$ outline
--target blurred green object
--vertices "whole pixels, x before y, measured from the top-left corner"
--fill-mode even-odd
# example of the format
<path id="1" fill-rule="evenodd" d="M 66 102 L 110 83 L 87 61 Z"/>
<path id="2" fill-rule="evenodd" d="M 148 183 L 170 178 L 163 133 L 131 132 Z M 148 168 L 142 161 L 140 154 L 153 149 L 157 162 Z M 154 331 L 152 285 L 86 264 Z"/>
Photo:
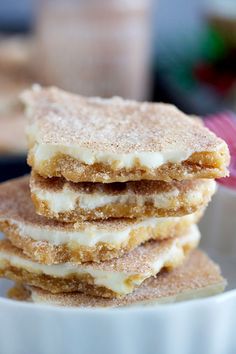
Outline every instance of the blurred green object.
<path id="1" fill-rule="evenodd" d="M 226 103 L 227 99 L 224 95 L 225 89 L 232 85 L 227 76 L 222 82 L 222 86 L 219 90 L 219 82 L 221 82 L 221 72 L 225 73 L 222 69 L 222 64 L 229 50 L 222 37 L 219 33 L 206 24 L 198 33 L 186 33 L 185 37 L 175 37 L 170 43 L 159 43 L 159 48 L 161 55 L 156 57 L 155 68 L 158 77 L 166 93 L 166 97 L 182 109 L 191 114 L 196 114 L 203 115 L 223 110 L 227 108 Z M 211 83 L 211 78 L 213 78 L 213 85 Z M 217 63 L 215 71 L 215 63 Z M 218 85 L 214 85 L 215 81 Z"/>
<path id="2" fill-rule="evenodd" d="M 202 42 L 201 47 L 202 45 L 202 50 L 203 58 L 210 61 L 217 59 L 225 55 L 227 51 L 227 45 L 220 33 L 216 30 L 214 28 L 208 27 L 204 33 L 203 35 Z"/>
<path id="3" fill-rule="evenodd" d="M 235 18 L 232 14 L 232 17 L 218 14 L 217 15 L 213 15 L 209 16 L 209 23 L 211 27 L 215 32 L 219 34 L 223 40 L 228 46 L 236 48 L 236 16 Z M 235 0 L 235 4 L 236 6 L 236 2 Z"/>

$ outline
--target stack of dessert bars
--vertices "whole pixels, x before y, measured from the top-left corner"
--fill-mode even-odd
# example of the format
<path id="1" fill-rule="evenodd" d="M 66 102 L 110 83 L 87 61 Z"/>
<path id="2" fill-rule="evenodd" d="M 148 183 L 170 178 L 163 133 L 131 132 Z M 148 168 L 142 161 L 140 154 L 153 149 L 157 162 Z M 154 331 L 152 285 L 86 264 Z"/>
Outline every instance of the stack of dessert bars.
<path id="1" fill-rule="evenodd" d="M 74 95 L 55 88 L 43 88 L 36 86 L 22 94 L 28 120 L 27 131 L 29 147 L 28 162 L 32 169 L 31 177 L 26 176 L 3 183 L 0 187 L 0 227 L 6 238 L 0 242 L 0 275 L 17 283 L 9 292 L 10 297 L 31 301 L 70 306 L 122 306 L 143 303 L 158 303 L 214 294 L 223 290 L 225 285 L 219 269 L 204 253 L 196 249 L 200 240 L 200 233 L 196 225 L 216 189 L 214 178 L 226 176 L 229 162 L 229 153 L 226 143 L 205 128 L 199 120 L 187 116 L 172 105 L 157 103 L 140 103 L 115 97 L 110 99 L 88 98 Z"/>

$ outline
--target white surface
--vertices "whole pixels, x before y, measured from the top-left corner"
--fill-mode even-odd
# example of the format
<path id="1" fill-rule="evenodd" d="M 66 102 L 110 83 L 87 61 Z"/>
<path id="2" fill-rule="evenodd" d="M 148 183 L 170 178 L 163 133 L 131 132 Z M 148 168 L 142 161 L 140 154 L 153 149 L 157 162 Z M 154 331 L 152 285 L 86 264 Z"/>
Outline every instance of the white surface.
<path id="1" fill-rule="evenodd" d="M 223 275 L 228 279 L 228 289 L 236 289 L 236 192 L 223 186 L 219 186 L 218 191 L 207 209 L 203 219 L 200 223 L 200 229 L 202 233 L 201 246 L 214 260 L 220 264 Z"/>
<path id="2" fill-rule="evenodd" d="M 168 305 L 124 308 L 125 309 L 70 309 L 24 303 L 20 303 L 2 298 L 0 300 L 0 354 L 159 354 L 236 354 L 235 330 L 236 326 L 236 290 L 229 290 L 223 294 L 214 297 Z M 203 248 L 208 250 L 212 257 L 221 264 L 223 274 L 227 277 L 230 289 L 235 289 L 236 282 L 236 192 L 231 193 L 221 186 L 219 191 L 208 211 L 201 225 L 203 232 Z M 0 281 L 0 293 L 3 297 L 9 284 L 7 281 Z"/>

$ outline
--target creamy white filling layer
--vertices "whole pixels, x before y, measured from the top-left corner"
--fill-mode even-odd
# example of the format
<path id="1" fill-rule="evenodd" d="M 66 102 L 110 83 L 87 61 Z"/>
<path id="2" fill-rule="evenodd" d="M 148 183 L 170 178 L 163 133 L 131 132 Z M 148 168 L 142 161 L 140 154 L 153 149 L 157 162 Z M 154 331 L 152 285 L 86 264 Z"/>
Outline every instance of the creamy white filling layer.
<path id="1" fill-rule="evenodd" d="M 38 199 L 48 204 L 51 211 L 55 213 L 64 212 L 75 210 L 77 206 L 82 209 L 87 210 L 92 210 L 106 205 L 117 204 L 134 204 L 140 206 L 144 206 L 148 202 L 153 202 L 154 207 L 163 208 L 171 207 L 175 198 L 177 203 L 177 198 L 180 192 L 177 188 L 176 188 L 171 191 L 162 193 L 147 195 L 138 195 L 134 193 L 121 193 L 118 195 L 110 195 L 100 192 L 89 194 L 79 192 L 70 188 L 68 184 L 65 184 L 63 188 L 59 191 L 52 191 L 36 187 L 32 187 L 32 192 L 36 195 Z M 203 197 L 203 191 L 194 190 L 194 191 L 185 193 L 189 204 L 201 202 Z M 214 194 L 216 187 L 216 182 L 213 180 L 209 180 L 207 189 L 209 194 Z"/>
<path id="2" fill-rule="evenodd" d="M 140 285 L 145 279 L 157 274 L 165 265 L 175 264 L 175 262 L 184 258 L 183 247 L 186 245 L 192 245 L 193 247 L 198 244 L 200 237 L 200 233 L 197 227 L 193 224 L 189 233 L 181 237 L 173 239 L 169 247 L 167 247 L 157 254 L 157 258 L 153 262 L 148 264 L 150 268 L 147 272 L 141 273 L 136 272 L 112 271 L 108 271 L 96 269 L 96 265 L 92 266 L 90 265 L 69 263 L 49 265 L 40 264 L 24 258 L 4 252 L 0 252 L 0 269 L 5 267 L 5 262 L 9 262 L 13 266 L 27 270 L 31 272 L 41 273 L 60 278 L 75 274 L 79 275 L 88 274 L 93 277 L 95 285 L 105 287 L 119 294 L 124 295 L 130 293 L 136 285 Z M 133 279 L 130 277 L 136 277 Z"/>
<path id="3" fill-rule="evenodd" d="M 74 158 L 79 161 L 88 165 L 91 165 L 95 163 L 102 163 L 110 165 L 115 169 L 126 168 L 132 168 L 138 164 L 144 167 L 152 169 L 157 168 L 162 165 L 169 162 L 175 163 L 179 163 L 187 159 L 191 156 L 192 152 L 175 149 L 169 151 L 157 152 L 139 152 L 125 153 L 97 152 L 89 149 L 74 145 L 72 146 L 60 145 L 44 144 L 36 143 L 33 148 L 33 151 L 35 167 L 45 161 L 49 160 L 58 154 L 64 154 Z"/>
<path id="4" fill-rule="evenodd" d="M 75 210 L 77 206 L 82 209 L 88 210 L 92 210 L 106 205 L 117 204 L 135 204 L 141 206 L 145 205 L 145 203 L 152 201 L 155 207 L 164 208 L 168 208 L 171 204 L 173 198 L 177 198 L 179 191 L 176 189 L 169 192 L 150 195 L 144 195 L 142 196 L 130 193 L 121 193 L 118 195 L 110 195 L 100 192 L 95 193 L 91 194 L 82 193 L 71 189 L 68 185 L 65 185 L 62 190 L 54 192 L 53 191 L 45 190 L 35 187 L 30 190 L 36 195 L 39 200 L 44 201 L 48 203 L 51 211 L 55 213 L 64 212 L 68 211 Z"/>
<path id="5" fill-rule="evenodd" d="M 180 217 L 151 217 L 137 223 L 128 225 L 127 227 L 121 230 L 114 230 L 110 231 L 90 225 L 81 230 L 69 231 L 54 229 L 49 229 L 25 224 L 19 222 L 15 222 L 20 236 L 25 237 L 27 236 L 37 241 L 47 241 L 51 244 L 56 245 L 66 244 L 69 245 L 72 241 L 74 246 L 74 244 L 91 247 L 96 246 L 100 242 L 107 243 L 116 246 L 128 241 L 130 236 L 131 231 L 135 230 L 142 227 L 148 227 L 154 229 L 161 225 L 171 222 L 176 223 L 184 220 L 190 223 L 194 222 L 196 215 L 195 213 Z"/>

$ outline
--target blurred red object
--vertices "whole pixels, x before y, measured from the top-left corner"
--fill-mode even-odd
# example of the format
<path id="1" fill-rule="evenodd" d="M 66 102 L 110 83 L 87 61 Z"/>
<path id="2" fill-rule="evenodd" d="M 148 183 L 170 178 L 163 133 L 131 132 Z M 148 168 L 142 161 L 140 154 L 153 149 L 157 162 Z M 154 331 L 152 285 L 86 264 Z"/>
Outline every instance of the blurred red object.
<path id="1" fill-rule="evenodd" d="M 230 176 L 228 177 L 219 179 L 218 182 L 224 185 L 232 188 L 236 188 L 236 115 L 232 112 L 224 112 L 216 115 L 211 115 L 206 117 L 205 121 L 205 125 L 218 136 L 225 140 L 228 145 L 230 151 L 231 159 L 229 170 L 230 170 Z"/>
<path id="2" fill-rule="evenodd" d="M 214 66 L 214 65 L 206 63 L 200 63 L 195 69 L 195 73 L 198 79 L 199 80 L 209 85 L 214 87 L 220 94 L 226 94 L 231 90 L 235 83 L 236 79 L 232 74 L 226 71 L 224 72 L 219 73 L 219 72 Z"/>

